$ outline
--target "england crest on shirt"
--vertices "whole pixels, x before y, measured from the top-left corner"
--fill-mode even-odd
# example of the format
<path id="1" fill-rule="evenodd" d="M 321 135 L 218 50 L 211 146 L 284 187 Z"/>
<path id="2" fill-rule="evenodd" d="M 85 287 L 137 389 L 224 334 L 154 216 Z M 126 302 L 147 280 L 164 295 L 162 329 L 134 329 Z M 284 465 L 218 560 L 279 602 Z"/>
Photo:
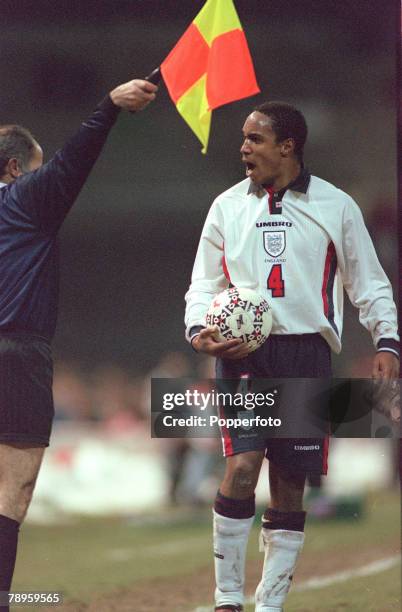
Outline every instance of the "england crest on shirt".
<path id="1" fill-rule="evenodd" d="M 264 250 L 272 257 L 278 257 L 284 252 L 286 245 L 286 234 L 284 230 L 279 231 L 264 231 L 263 234 Z"/>

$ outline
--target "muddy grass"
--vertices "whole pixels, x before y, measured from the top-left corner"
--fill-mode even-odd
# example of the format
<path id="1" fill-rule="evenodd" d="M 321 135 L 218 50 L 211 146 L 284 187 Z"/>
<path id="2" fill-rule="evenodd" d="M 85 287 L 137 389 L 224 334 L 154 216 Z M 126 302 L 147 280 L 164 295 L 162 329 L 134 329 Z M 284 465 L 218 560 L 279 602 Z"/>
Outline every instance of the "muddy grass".
<path id="1" fill-rule="evenodd" d="M 89 604 L 72 599 L 61 606 L 44 609 L 44 612 L 192 612 L 198 605 L 212 605 L 214 584 L 212 563 L 198 571 L 195 575 L 184 575 L 167 578 L 156 578 L 145 580 L 128 588 L 114 591 L 109 594 L 94 598 Z M 332 552 L 328 555 L 315 555 L 301 560 L 295 579 L 295 584 L 306 580 L 314 576 L 321 576 L 348 569 L 353 569 L 371 562 L 396 554 L 397 549 L 388 547 L 379 547 L 369 550 L 353 550 L 353 559 L 345 559 L 345 554 Z M 249 561 L 247 570 L 246 591 L 250 595 L 259 581 L 262 563 L 262 554 L 261 561 Z"/>

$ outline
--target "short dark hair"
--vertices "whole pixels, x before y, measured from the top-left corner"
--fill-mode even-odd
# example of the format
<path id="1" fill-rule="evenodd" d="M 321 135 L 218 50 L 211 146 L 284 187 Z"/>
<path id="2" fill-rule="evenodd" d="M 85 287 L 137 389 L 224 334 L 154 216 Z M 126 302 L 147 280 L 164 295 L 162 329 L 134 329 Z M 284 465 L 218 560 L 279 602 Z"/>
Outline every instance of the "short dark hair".
<path id="1" fill-rule="evenodd" d="M 23 172 L 28 171 L 28 166 L 32 156 L 33 150 L 36 144 L 36 141 L 31 133 L 25 128 L 19 125 L 13 125 L 0 125 L 0 178 L 4 175 L 6 165 L 11 158 L 17 158 Z"/>
<path id="2" fill-rule="evenodd" d="M 278 142 L 280 142 L 288 138 L 292 138 L 295 143 L 295 155 L 302 161 L 304 146 L 307 138 L 308 128 L 303 114 L 293 106 L 287 103 L 273 101 L 271 102 L 266 102 L 256 107 L 254 110 L 267 115 L 271 120 L 271 126 L 276 136 Z"/>

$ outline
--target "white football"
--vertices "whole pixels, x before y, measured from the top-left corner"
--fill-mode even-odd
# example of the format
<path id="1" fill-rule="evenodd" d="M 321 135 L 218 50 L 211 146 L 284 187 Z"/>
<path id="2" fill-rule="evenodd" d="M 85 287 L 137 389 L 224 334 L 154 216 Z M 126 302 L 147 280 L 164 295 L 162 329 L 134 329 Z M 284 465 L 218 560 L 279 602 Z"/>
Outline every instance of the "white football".
<path id="1" fill-rule="evenodd" d="M 212 301 L 206 316 L 207 325 L 215 325 L 219 327 L 219 341 L 241 338 L 247 344 L 250 352 L 256 350 L 265 342 L 269 335 L 272 327 L 272 311 L 267 301 L 253 290 L 245 288 L 231 287 L 218 294 Z"/>

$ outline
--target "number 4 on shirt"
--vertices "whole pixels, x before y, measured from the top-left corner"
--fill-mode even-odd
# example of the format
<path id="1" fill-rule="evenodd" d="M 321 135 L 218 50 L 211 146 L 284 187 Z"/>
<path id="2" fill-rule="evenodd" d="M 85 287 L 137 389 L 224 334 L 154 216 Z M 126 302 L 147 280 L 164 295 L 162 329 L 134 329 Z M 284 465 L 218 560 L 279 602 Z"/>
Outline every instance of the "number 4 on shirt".
<path id="1" fill-rule="evenodd" d="M 285 293 L 285 283 L 282 276 L 282 264 L 274 264 L 272 267 L 267 280 L 267 286 L 269 290 L 271 290 L 273 298 L 284 297 Z"/>

